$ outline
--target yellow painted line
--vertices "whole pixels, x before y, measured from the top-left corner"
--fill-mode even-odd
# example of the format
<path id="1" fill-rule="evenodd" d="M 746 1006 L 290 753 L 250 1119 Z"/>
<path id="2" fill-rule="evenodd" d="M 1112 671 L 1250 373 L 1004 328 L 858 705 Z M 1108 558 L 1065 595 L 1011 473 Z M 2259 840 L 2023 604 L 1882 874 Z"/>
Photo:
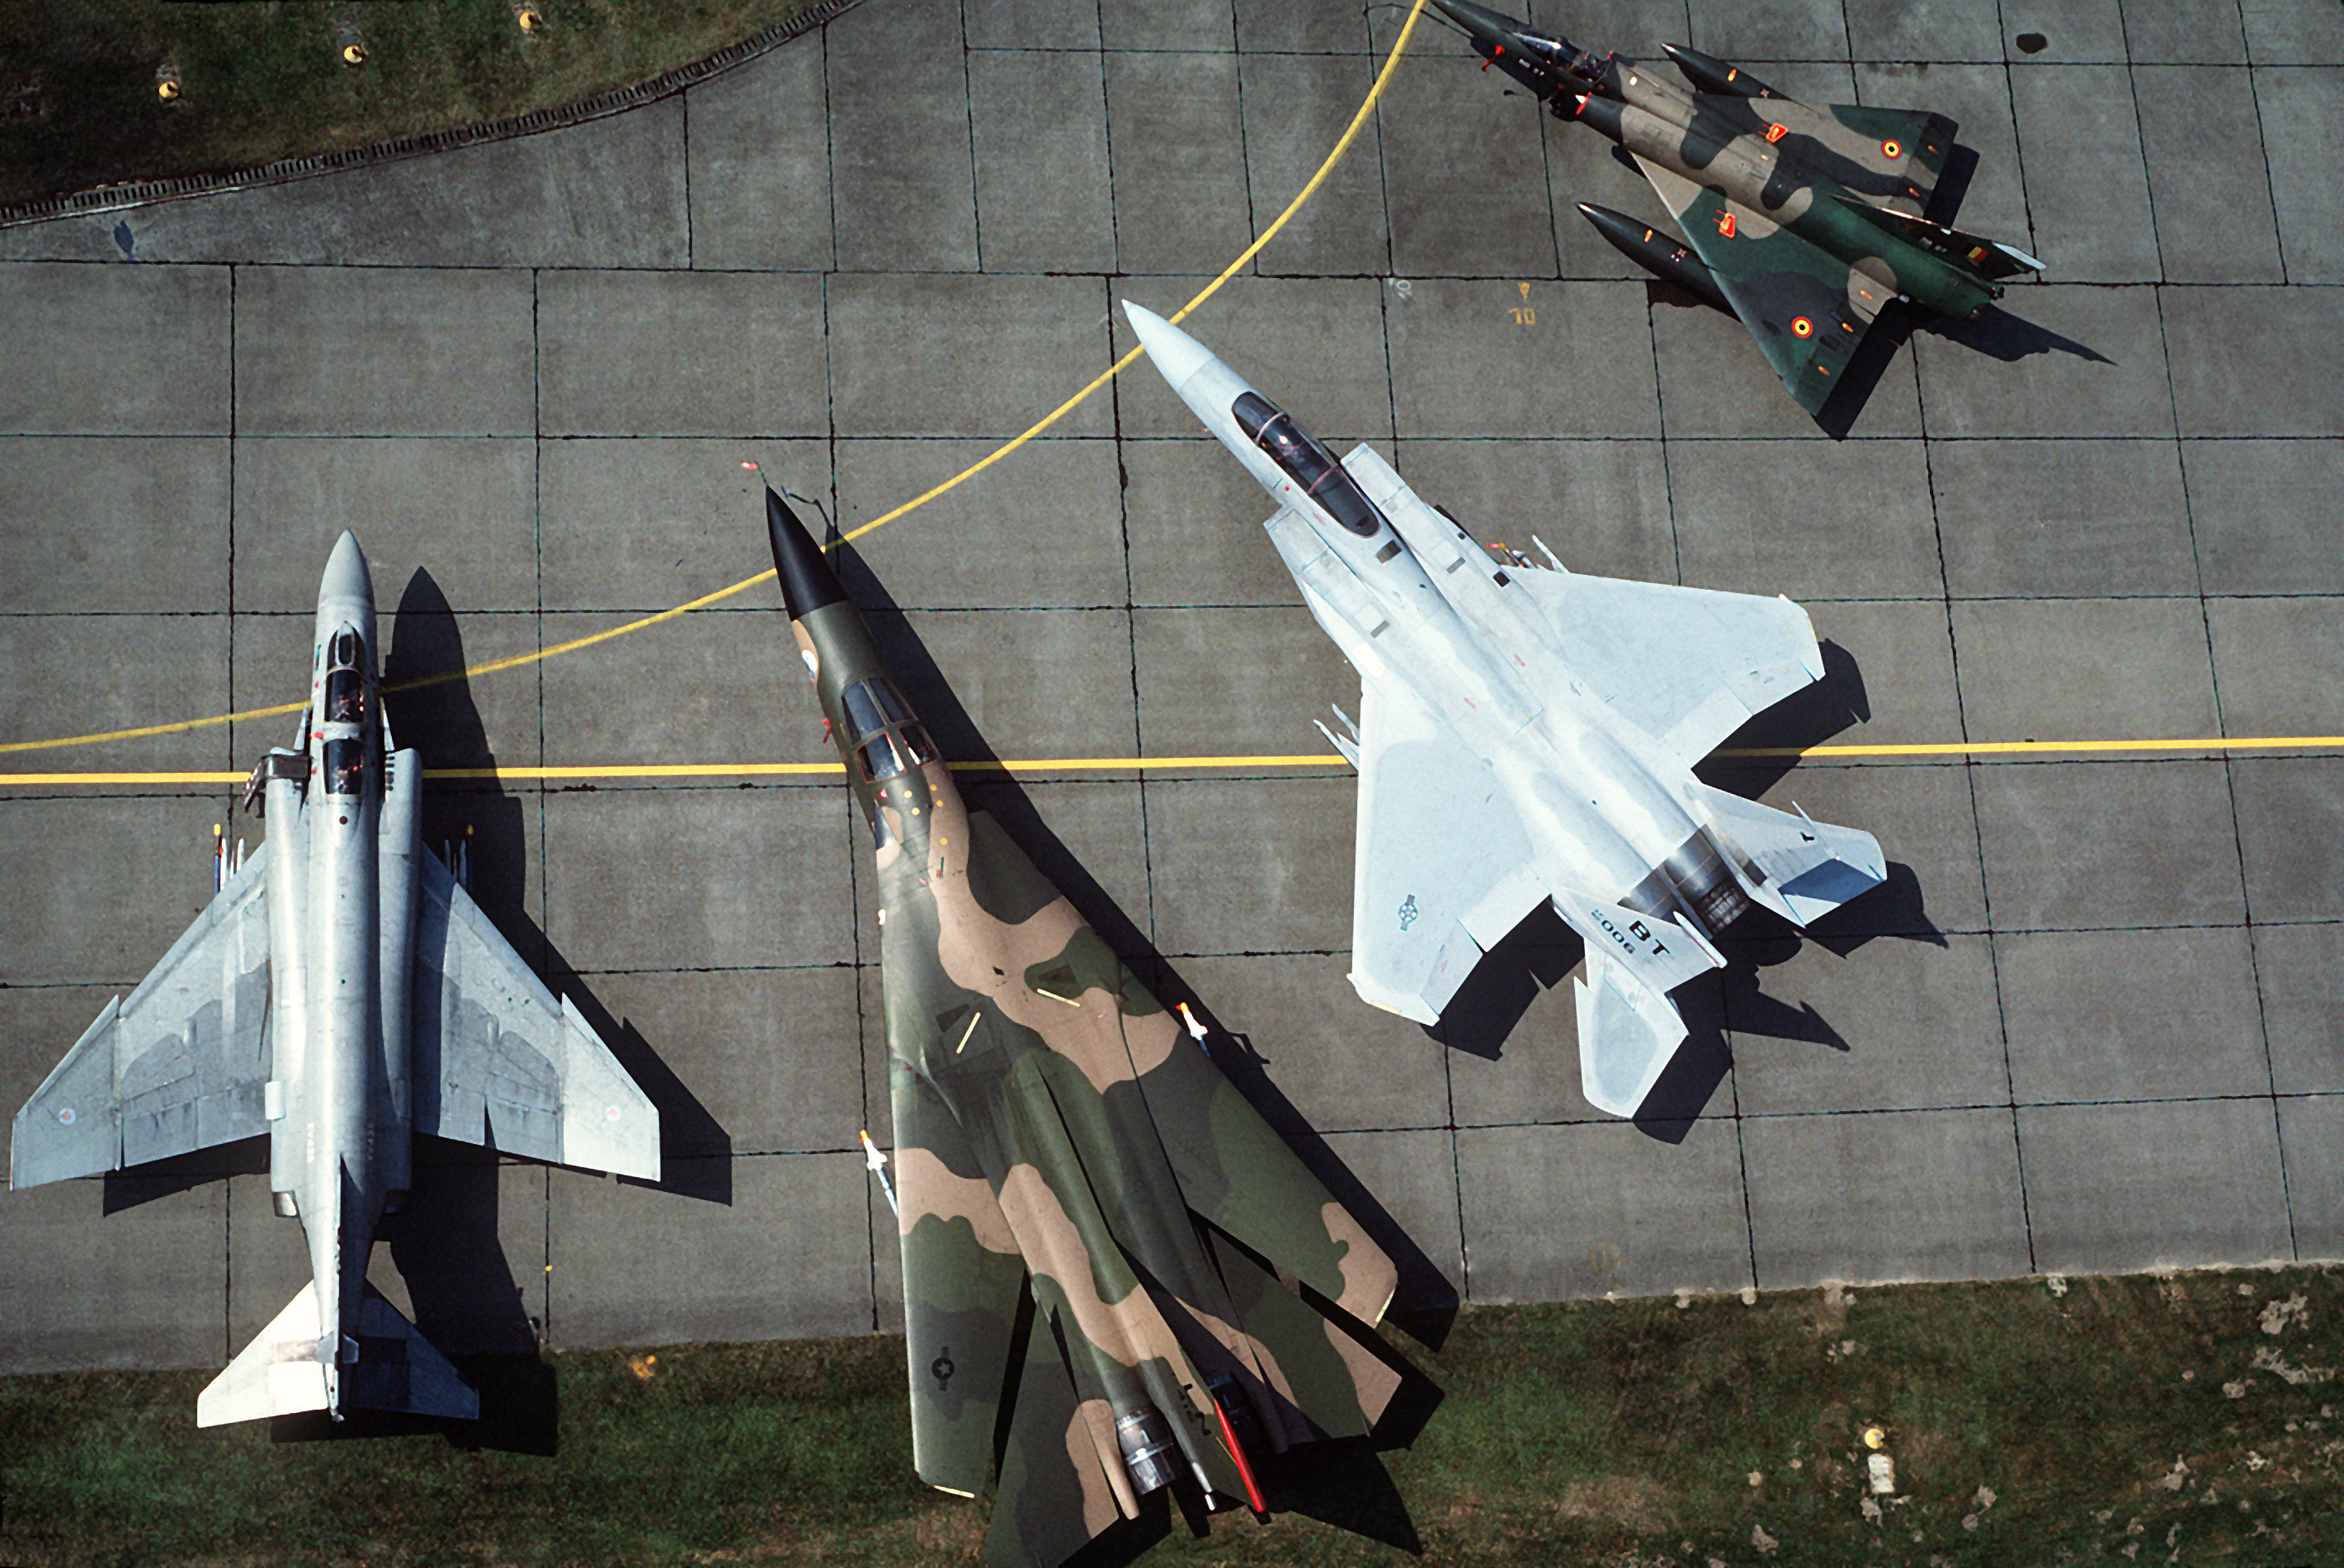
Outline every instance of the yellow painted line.
<path id="1" fill-rule="evenodd" d="M 2069 740 L 2043 740 L 1824 745 L 1804 748 L 1723 749 L 1712 755 L 1725 759 L 1797 758 L 1804 759 L 2010 755 L 2056 753 L 2114 753 L 2163 751 L 2229 751 L 2257 749 L 2344 749 L 2344 736 Z"/>
<path id="2" fill-rule="evenodd" d="M 59 772 L 0 773 L 0 786 L 36 788 L 45 787 L 116 785 L 131 786 L 241 784 L 250 776 L 242 772 L 182 771 Z"/>
<path id="3" fill-rule="evenodd" d="M 2270 750 L 2344 750 L 2344 736 L 2188 738 L 1820 745 L 1808 748 L 1728 749 L 1712 754 L 1721 759 L 1794 759 Z M 425 779 L 437 782 L 551 782 L 611 779 L 836 776 L 843 770 L 836 761 L 579 765 L 425 769 Z M 1333 754 L 1257 754 L 1249 755 L 1032 759 L 955 761 L 947 766 L 962 773 L 1142 772 L 1190 769 L 1251 770 L 1349 767 L 1342 757 Z M 133 786 L 242 784 L 249 776 L 242 771 L 0 772 L 0 787 Z"/>
<path id="4" fill-rule="evenodd" d="M 1239 256 L 1168 319 L 1177 324 L 1211 297 L 1280 232 L 1316 192 L 1350 148 L 1385 92 L 1410 41 L 1427 0 L 1414 0 L 1400 33 L 1365 99 L 1330 153 L 1284 210 Z M 669 609 L 541 649 L 401 682 L 385 689 L 411 689 L 497 673 L 589 648 L 725 600 L 776 577 L 768 569 Z M 843 535 L 840 544 L 862 538 L 954 489 L 1049 428 L 1118 376 L 1145 352 L 1137 347 L 1037 422 L 967 468 L 910 500 Z M 267 709 L 132 729 L 43 740 L 0 743 L 0 754 L 71 748 L 189 731 L 237 721 L 297 713 L 306 705 L 298 702 Z"/>
<path id="5" fill-rule="evenodd" d="M 1368 94 L 1329 155 L 1288 206 L 1235 260 L 1168 318 L 1177 324 L 1202 306 L 1275 237 L 1317 191 L 1351 146 L 1384 94 L 1409 44 L 1428 0 L 1415 0 L 1398 38 Z M 843 535 L 840 544 L 856 539 L 957 487 L 1050 427 L 1142 357 L 1145 348 L 1135 347 L 1082 389 L 1027 429 L 974 465 L 910 501 Z"/>

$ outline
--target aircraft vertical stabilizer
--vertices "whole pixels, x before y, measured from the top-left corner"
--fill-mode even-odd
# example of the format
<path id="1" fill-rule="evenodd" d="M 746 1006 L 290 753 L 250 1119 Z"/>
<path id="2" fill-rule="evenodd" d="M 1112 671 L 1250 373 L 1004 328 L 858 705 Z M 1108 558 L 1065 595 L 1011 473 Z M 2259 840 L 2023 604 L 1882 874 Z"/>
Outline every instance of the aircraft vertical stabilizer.
<path id="1" fill-rule="evenodd" d="M 197 1397 L 197 1425 L 206 1426 L 326 1410 L 352 1407 L 470 1420 L 478 1419 L 479 1397 L 444 1357 L 370 1284 L 365 1288 L 356 1359 L 330 1368 L 318 1359 L 322 1325 L 314 1282 L 305 1287 Z M 339 1382 L 338 1400 L 330 1382 Z"/>

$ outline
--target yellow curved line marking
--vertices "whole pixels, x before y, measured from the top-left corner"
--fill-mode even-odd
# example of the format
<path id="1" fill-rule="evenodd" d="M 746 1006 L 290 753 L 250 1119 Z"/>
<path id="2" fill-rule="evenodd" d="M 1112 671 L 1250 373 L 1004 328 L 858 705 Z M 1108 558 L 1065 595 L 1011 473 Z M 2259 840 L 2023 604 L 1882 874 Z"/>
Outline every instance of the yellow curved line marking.
<path id="1" fill-rule="evenodd" d="M 1370 90 L 1333 149 L 1286 208 L 1235 260 L 1168 319 L 1178 323 L 1207 301 L 1272 240 L 1317 191 L 1351 146 L 1383 94 L 1407 48 L 1427 0 L 1416 0 Z M 776 578 L 771 568 L 683 604 L 639 619 L 530 652 L 399 683 L 387 690 L 412 689 L 496 673 L 588 648 L 723 600 Z M 857 539 L 949 492 L 1049 428 L 1119 375 L 1145 352 L 1137 347 L 1037 422 L 967 468 L 912 499 L 843 535 L 837 545 Z M 298 702 L 227 715 L 52 739 L 0 743 L 0 754 L 62 749 L 184 732 L 239 721 L 300 712 L 305 704 Z"/>
<path id="2" fill-rule="evenodd" d="M 1719 759 L 1819 759 L 2056 754 L 2344 749 L 2344 736 L 2309 736 L 1851 744 L 1722 749 L 1711 755 Z M 615 779 L 836 776 L 842 765 L 824 761 L 530 766 L 425 769 L 425 779 L 437 782 L 552 782 Z M 1142 772 L 1163 770 L 1348 768 L 1345 759 L 1334 754 L 1260 754 L 1251 755 L 1041 759 L 955 761 L 951 769 L 963 773 Z M 242 771 L 143 771 L 0 773 L 0 787 L 128 786 L 242 784 L 249 776 Z"/>

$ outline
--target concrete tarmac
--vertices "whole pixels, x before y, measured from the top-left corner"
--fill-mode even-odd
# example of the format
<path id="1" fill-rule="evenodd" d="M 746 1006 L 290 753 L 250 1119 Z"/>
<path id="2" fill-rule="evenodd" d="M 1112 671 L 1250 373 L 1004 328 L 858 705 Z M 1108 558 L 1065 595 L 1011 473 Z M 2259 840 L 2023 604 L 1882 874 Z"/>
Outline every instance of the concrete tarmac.
<path id="1" fill-rule="evenodd" d="M 1751 923 L 1727 939 L 1733 967 L 1680 992 L 1694 1037 L 1639 1124 L 1598 1114 L 1579 1096 L 1567 935 L 1535 920 L 1492 957 L 1443 1040 L 1359 1004 L 1346 982 L 1354 782 L 1341 765 L 1063 769 L 969 781 L 1159 990 L 1221 1026 L 1216 1051 L 1399 1250 L 1414 1306 L 2344 1256 L 2344 762 L 2330 747 L 2224 749 L 2215 739 L 2344 735 L 2343 234 L 2331 145 L 2344 101 L 2344 16 L 2329 0 L 2146 5 L 1540 1 L 1539 23 L 1637 55 L 1685 41 L 1806 98 L 1943 109 L 1979 159 L 1960 221 L 2047 259 L 1981 320 L 1913 334 L 1839 442 L 1801 415 L 1736 324 L 1647 285 L 1571 209 L 1581 199 L 1657 216 L 1652 194 L 1591 135 L 1548 121 L 1430 18 L 1357 144 L 1303 214 L 1188 325 L 1330 442 L 1367 440 L 1486 538 L 1542 538 L 1574 569 L 1794 597 L 1813 611 L 1832 673 L 1737 742 L 1777 746 L 2171 739 L 2167 749 L 1714 761 L 1713 780 L 1876 833 L 1894 876 L 1811 936 Z M 0 231 L 0 742 L 115 730 L 298 700 L 318 571 L 345 526 L 369 548 L 394 679 L 551 647 L 733 583 L 767 565 L 751 460 L 852 529 L 1022 431 L 1129 347 L 1117 299 L 1175 308 L 1228 262 L 1308 177 L 1369 89 L 1403 13 L 1309 0 L 870 0 L 826 27 L 681 95 L 577 128 L 298 183 Z M 429 1146 L 414 1211 L 388 1230 L 374 1274 L 449 1351 L 857 1333 L 899 1322 L 896 1251 L 855 1133 L 888 1138 L 868 850 L 831 775 L 739 776 L 729 765 L 832 759 L 770 586 L 605 645 L 392 698 L 392 724 L 438 769 L 710 764 L 706 777 L 440 781 L 426 835 L 470 839 L 483 907 L 556 988 L 574 996 L 662 1104 L 669 1178 L 654 1188 Z M 1258 530 L 1266 500 L 1143 364 L 975 481 L 862 540 L 849 575 L 953 755 L 1023 760 L 1318 754 L 1311 719 L 1358 691 Z M 301 1282 L 296 1230 L 268 1216 L 261 1157 L 235 1148 L 159 1170 L 0 1197 L 0 1371 L 224 1364 Z M 21 1104 L 109 996 L 135 986 L 208 899 L 212 825 L 258 836 L 225 783 L 0 785 L 0 1103 Z M 242 772 L 290 726 L 281 717 L 0 759 L 0 771 Z"/>

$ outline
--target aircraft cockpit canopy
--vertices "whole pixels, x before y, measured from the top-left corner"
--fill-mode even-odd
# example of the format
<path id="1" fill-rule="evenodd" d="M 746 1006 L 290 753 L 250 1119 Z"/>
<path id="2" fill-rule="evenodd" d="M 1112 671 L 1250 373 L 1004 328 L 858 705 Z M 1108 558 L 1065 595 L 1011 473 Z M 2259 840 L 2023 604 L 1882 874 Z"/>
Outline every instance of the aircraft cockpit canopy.
<path id="1" fill-rule="evenodd" d="M 325 684 L 325 705 L 322 718 L 324 722 L 363 722 L 365 678 L 363 668 L 364 646 L 355 629 L 346 628 L 335 635 L 329 647 L 328 672 Z"/>
<path id="2" fill-rule="evenodd" d="M 874 678 L 848 688 L 841 697 L 856 757 L 866 781 L 880 782 L 935 759 L 936 749 L 898 689 L 886 678 Z"/>
<path id="3" fill-rule="evenodd" d="M 366 769 L 367 744 L 363 736 L 331 738 L 323 742 L 324 792 L 330 796 L 355 797 L 361 795 Z"/>
<path id="4" fill-rule="evenodd" d="M 1361 538 L 1372 538 L 1383 524 L 1380 514 L 1331 454 L 1259 394 L 1249 390 L 1238 396 L 1231 411 L 1239 427 L 1288 476 L 1348 530 Z"/>

